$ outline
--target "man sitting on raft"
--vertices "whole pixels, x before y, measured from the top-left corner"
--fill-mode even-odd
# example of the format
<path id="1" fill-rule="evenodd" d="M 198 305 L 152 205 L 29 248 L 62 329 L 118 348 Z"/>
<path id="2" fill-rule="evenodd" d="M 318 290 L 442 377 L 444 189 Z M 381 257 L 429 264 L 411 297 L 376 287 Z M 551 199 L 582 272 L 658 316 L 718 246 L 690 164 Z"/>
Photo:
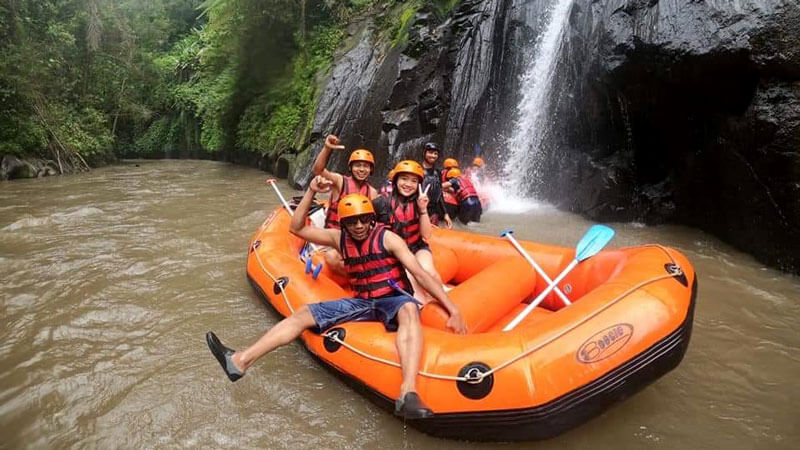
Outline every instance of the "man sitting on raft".
<path id="1" fill-rule="evenodd" d="M 458 308 L 450 299 L 439 284 L 423 269 L 400 237 L 375 221 L 375 211 L 369 198 L 360 194 L 350 194 L 340 198 L 338 214 L 343 230 L 315 228 L 304 223 L 315 194 L 330 189 L 330 183 L 318 176 L 313 181 L 294 213 L 290 225 L 290 231 L 301 238 L 319 245 L 326 245 L 339 250 L 344 257 L 344 263 L 350 283 L 356 297 L 305 305 L 267 331 L 261 338 L 245 350 L 235 351 L 224 346 L 211 330 L 206 335 L 208 346 L 231 381 L 237 381 L 255 361 L 276 348 L 292 341 L 308 328 L 320 332 L 345 321 L 381 321 L 388 331 L 397 331 L 396 343 L 402 372 L 402 382 L 398 399 L 395 404 L 395 414 L 408 419 L 428 418 L 433 414 L 416 393 L 416 381 L 423 343 L 418 304 L 413 298 L 399 293 L 390 286 L 389 281 L 393 280 L 404 290 L 411 291 L 411 286 L 406 274 L 407 269 L 419 282 L 450 314 L 447 327 L 460 334 L 465 333 L 465 325 Z"/>
<path id="2" fill-rule="evenodd" d="M 327 170 L 326 166 L 333 149 L 340 150 L 345 148 L 335 135 L 327 135 L 324 144 L 312 167 L 312 173 L 323 177 L 332 183 L 330 198 L 325 223 L 325 228 L 341 229 L 339 221 L 338 204 L 340 197 L 353 193 L 359 193 L 366 196 L 372 200 L 378 196 L 377 190 L 369 184 L 368 179 L 374 169 L 374 158 L 371 152 L 365 149 L 354 150 L 349 157 L 349 163 L 350 175 L 344 175 Z M 330 250 L 324 254 L 326 263 L 334 270 L 340 273 L 344 273 L 341 256 L 334 250 Z"/>

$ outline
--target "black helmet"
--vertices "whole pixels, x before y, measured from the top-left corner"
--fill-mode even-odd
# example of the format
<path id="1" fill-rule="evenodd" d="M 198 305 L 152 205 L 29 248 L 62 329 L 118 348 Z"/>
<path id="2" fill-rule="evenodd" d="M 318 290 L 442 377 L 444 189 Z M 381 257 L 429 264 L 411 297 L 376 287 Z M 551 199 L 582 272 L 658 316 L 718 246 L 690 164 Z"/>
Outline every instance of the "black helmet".
<path id="1" fill-rule="evenodd" d="M 433 142 L 428 142 L 424 144 L 424 152 L 431 151 L 440 152 L 440 151 L 437 145 Z"/>

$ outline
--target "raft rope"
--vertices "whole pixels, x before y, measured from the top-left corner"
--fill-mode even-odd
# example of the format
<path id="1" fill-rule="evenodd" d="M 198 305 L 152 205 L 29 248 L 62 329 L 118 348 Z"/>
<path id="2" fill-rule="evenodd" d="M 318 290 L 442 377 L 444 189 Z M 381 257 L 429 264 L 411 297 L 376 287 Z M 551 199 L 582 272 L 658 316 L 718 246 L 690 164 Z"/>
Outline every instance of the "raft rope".
<path id="1" fill-rule="evenodd" d="M 576 323 L 537 345 L 485 372 L 476 369 L 470 370 L 466 376 L 458 376 L 419 371 L 418 375 L 434 379 L 479 384 L 487 377 L 507 367 L 546 346 L 587 322 L 637 290 L 651 283 L 669 278 L 679 277 L 683 275 L 683 271 L 666 248 L 658 244 L 648 244 L 637 248 L 648 247 L 656 247 L 663 251 L 672 262 L 673 272 L 648 279 L 633 286 L 617 296 L 605 305 L 599 308 Z M 322 336 L 367 359 L 395 367 L 402 368 L 398 362 L 372 355 L 340 339 L 337 333 L 329 331 Z M 257 261 L 262 270 L 267 274 L 280 289 L 281 293 L 290 312 L 295 313 L 282 284 L 277 278 L 265 268 L 255 245 L 253 249 Z"/>

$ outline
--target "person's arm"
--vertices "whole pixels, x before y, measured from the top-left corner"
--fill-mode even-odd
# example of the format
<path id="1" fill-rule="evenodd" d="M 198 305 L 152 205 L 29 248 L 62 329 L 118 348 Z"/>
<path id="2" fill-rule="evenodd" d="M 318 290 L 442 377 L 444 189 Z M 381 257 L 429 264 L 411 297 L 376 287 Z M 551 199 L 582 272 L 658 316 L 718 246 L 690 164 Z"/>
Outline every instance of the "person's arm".
<path id="1" fill-rule="evenodd" d="M 427 194 L 430 187 L 430 183 L 423 191 L 422 184 L 418 185 L 419 193 L 417 199 L 417 204 L 419 211 L 419 221 L 421 237 L 426 240 L 430 239 L 432 232 L 432 227 L 428 211 L 428 204 L 430 200 Z"/>
<path id="2" fill-rule="evenodd" d="M 289 231 L 293 234 L 305 240 L 319 245 L 328 246 L 338 249 L 339 247 L 340 231 L 333 229 L 323 229 L 314 227 L 310 225 L 306 225 L 306 217 L 314 197 L 317 192 L 327 192 L 331 187 L 331 182 L 317 175 L 312 181 L 308 189 L 295 210 L 290 223 Z"/>
<path id="3" fill-rule="evenodd" d="M 384 247 L 396 257 L 425 290 L 433 296 L 447 311 L 450 316 L 447 322 L 447 327 L 460 334 L 466 333 L 466 327 L 458 307 L 450 299 L 439 283 L 422 267 L 401 238 L 393 232 L 388 231 L 384 233 Z"/>
<path id="4" fill-rule="evenodd" d="M 319 175 L 334 183 L 334 190 L 341 192 L 343 184 L 343 179 L 341 174 L 329 171 L 326 167 L 331 154 L 333 150 L 343 150 L 345 147 L 341 145 L 339 139 L 334 135 L 328 135 L 326 138 L 322 149 L 315 160 L 311 170 L 314 175 Z"/>

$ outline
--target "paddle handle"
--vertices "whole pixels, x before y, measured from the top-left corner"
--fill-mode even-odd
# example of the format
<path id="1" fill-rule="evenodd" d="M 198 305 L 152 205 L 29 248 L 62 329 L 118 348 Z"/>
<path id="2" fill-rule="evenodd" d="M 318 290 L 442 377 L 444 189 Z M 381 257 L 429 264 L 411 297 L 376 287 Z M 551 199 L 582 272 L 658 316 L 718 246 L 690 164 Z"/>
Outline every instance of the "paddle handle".
<path id="1" fill-rule="evenodd" d="M 580 262 L 575 258 L 565 269 L 562 273 L 557 276 L 555 280 L 548 285 L 546 289 L 539 294 L 526 308 L 505 327 L 504 326 L 503 331 L 511 331 L 536 307 L 540 304 L 543 300 L 572 269 Z"/>
<path id="2" fill-rule="evenodd" d="M 270 178 L 265 181 L 272 187 L 279 198 L 284 207 L 288 211 L 289 215 L 293 217 L 294 213 L 288 203 L 285 199 L 277 186 L 275 179 Z M 316 251 L 320 248 L 313 243 L 309 242 L 310 248 L 311 246 L 312 251 Z M 307 256 L 310 258 L 310 255 Z"/>
<path id="3" fill-rule="evenodd" d="M 502 235 L 502 236 L 507 238 L 516 249 L 533 267 L 546 283 L 552 284 L 552 282 L 548 275 L 544 271 L 518 242 L 513 236 L 511 230 L 505 230 Z M 570 300 L 565 296 L 561 290 L 556 287 L 555 290 L 556 293 L 565 305 L 571 305 Z"/>
<path id="4" fill-rule="evenodd" d="M 400 293 L 406 296 L 414 298 L 414 296 L 405 290 L 400 287 L 393 279 L 389 279 L 391 280 L 388 280 L 388 284 L 394 289 Z"/>
<path id="5" fill-rule="evenodd" d="M 293 216 L 293 210 L 292 210 L 280 191 L 277 186 L 275 179 L 269 178 L 271 179 L 266 180 L 267 184 L 271 185 L 283 205 L 288 212 L 290 216 Z"/>

